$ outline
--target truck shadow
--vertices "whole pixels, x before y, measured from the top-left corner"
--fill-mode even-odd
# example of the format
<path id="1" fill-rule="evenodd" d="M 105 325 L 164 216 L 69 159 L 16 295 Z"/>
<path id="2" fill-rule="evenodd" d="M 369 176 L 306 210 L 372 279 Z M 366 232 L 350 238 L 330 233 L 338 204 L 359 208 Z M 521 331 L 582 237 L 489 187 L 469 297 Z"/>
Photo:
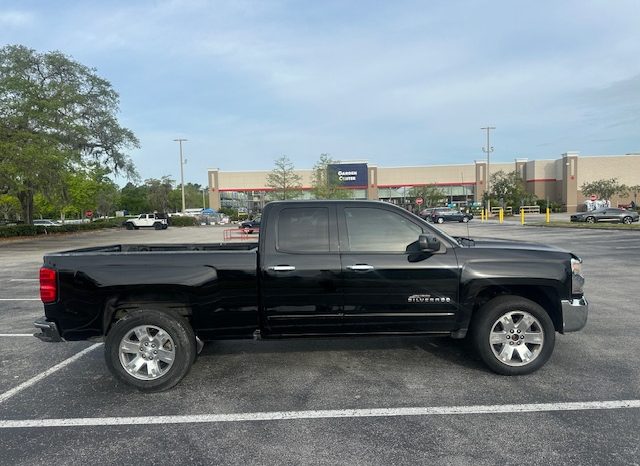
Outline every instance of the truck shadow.
<path id="1" fill-rule="evenodd" d="M 222 355 L 248 354 L 265 356 L 272 354 L 283 354 L 328 352 L 368 352 L 373 351 L 416 350 L 423 351 L 427 355 L 461 367 L 472 369 L 488 370 L 466 340 L 459 340 L 445 337 L 405 336 L 382 336 L 376 337 L 364 336 L 355 338 L 351 337 L 326 337 L 291 339 L 257 340 L 221 340 L 206 342 L 199 358 L 202 362 L 206 362 L 211 358 Z"/>

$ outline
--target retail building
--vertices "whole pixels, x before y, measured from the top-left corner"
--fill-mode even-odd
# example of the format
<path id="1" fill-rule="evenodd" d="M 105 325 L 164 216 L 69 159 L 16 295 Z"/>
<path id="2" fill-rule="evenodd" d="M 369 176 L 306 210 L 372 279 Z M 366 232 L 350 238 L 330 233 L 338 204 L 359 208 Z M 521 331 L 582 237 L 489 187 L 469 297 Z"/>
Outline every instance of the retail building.
<path id="1" fill-rule="evenodd" d="M 438 186 L 450 202 L 465 204 L 481 201 L 487 187 L 487 170 L 491 175 L 501 170 L 508 173 L 516 170 L 520 175 L 527 190 L 538 198 L 561 204 L 569 212 L 578 211 L 586 199 L 579 189 L 584 183 L 605 179 L 616 178 L 618 182 L 629 186 L 640 185 L 640 154 L 581 156 L 576 152 L 567 152 L 556 159 L 530 160 L 517 158 L 512 163 L 491 163 L 488 168 L 486 160 L 463 164 L 397 167 L 376 165 L 366 161 L 354 161 L 339 163 L 329 168 L 341 179 L 343 188 L 351 190 L 353 199 L 384 200 L 399 204 L 409 204 L 415 200 L 410 197 L 411 188 L 428 185 Z M 208 169 L 210 206 L 214 208 L 227 207 L 246 209 L 250 211 L 259 210 L 269 198 L 268 193 L 273 190 L 267 186 L 267 178 L 272 169 L 256 171 L 225 171 L 217 169 Z M 303 198 L 311 198 L 312 169 L 295 170 L 302 180 Z M 634 199 L 632 194 L 625 198 L 614 197 L 611 204 L 626 203 Z"/>

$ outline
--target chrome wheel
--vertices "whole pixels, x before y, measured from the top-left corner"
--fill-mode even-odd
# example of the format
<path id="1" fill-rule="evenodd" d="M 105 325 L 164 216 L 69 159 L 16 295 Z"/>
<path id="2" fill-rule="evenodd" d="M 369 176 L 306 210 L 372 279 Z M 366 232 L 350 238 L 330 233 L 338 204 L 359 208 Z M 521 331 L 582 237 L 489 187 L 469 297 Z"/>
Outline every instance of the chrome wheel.
<path id="1" fill-rule="evenodd" d="M 623 223 L 626 224 L 631 224 L 632 222 L 632 218 L 628 216 L 627 216 L 623 218 Z"/>
<path id="2" fill-rule="evenodd" d="M 586 222 L 589 223 L 595 223 L 596 221 L 595 217 L 590 216 L 586 218 Z"/>
<path id="3" fill-rule="evenodd" d="M 159 327 L 151 325 L 140 325 L 128 331 L 119 343 L 119 355 L 120 363 L 127 373 L 139 380 L 155 380 L 165 375 L 172 367 L 176 356 L 175 345 L 173 340 L 166 331 Z"/>
<path id="4" fill-rule="evenodd" d="M 545 336 L 542 324 L 531 314 L 525 311 L 512 311 L 504 314 L 493 324 L 489 336 L 489 343 L 495 357 L 502 363 L 512 367 L 524 366 L 533 362 L 540 354 L 544 345 Z"/>

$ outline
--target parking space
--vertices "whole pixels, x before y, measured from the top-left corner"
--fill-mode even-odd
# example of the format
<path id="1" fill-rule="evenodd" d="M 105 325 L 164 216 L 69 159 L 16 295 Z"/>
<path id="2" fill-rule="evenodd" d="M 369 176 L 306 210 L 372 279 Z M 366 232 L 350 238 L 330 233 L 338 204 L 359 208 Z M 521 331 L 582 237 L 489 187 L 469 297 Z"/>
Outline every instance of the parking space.
<path id="1" fill-rule="evenodd" d="M 571 249 L 585 259 L 586 292 L 591 304 L 589 323 L 583 331 L 558 337 L 553 358 L 540 371 L 525 377 L 501 377 L 489 372 L 462 341 L 439 338 L 407 337 L 273 341 L 223 341 L 207 344 L 189 375 L 171 391 L 146 396 L 116 382 L 106 370 L 102 349 L 89 342 L 47 344 L 21 334 L 32 332 L 32 320 L 42 314 L 36 278 L 43 252 L 122 242 L 221 242 L 223 227 L 135 231 L 119 230 L 0 243 L 0 300 L 0 352 L 0 464 L 44 464 L 89 461 L 102 464 L 119 464 L 140 458 L 150 462 L 206 464 L 286 463 L 357 464 L 444 463 L 450 464 L 541 463 L 605 464 L 638 463 L 637 427 L 640 423 L 640 340 L 636 336 L 640 323 L 635 287 L 640 281 L 640 233 L 550 228 L 474 223 L 445 224 L 442 228 L 455 235 L 531 240 Z M 19 391 L 14 390 L 62 362 L 63 366 Z"/>

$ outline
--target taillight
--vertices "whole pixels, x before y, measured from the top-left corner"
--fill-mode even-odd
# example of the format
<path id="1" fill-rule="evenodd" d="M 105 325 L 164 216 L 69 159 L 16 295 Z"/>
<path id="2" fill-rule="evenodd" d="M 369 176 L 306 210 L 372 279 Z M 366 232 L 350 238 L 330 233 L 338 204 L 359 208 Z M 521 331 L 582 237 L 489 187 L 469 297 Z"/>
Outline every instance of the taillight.
<path id="1" fill-rule="evenodd" d="M 56 271 L 45 267 L 40 268 L 40 296 L 43 303 L 54 303 L 57 299 L 57 286 Z"/>

